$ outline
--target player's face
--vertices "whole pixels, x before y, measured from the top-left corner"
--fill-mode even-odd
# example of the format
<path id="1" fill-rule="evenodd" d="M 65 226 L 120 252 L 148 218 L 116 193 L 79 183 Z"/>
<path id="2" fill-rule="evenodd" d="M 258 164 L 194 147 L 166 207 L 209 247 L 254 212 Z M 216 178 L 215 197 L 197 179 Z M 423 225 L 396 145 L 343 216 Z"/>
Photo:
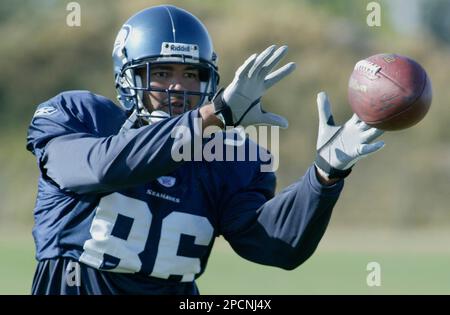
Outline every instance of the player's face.
<path id="1" fill-rule="evenodd" d="M 163 64 L 159 65 L 152 65 L 150 72 L 150 83 L 152 88 L 161 89 L 167 89 L 179 91 L 191 91 L 200 92 L 200 87 L 199 70 L 192 66 L 180 64 Z M 169 101 L 167 93 L 151 91 L 152 92 L 144 92 L 144 104 L 149 111 L 160 110 L 169 113 L 169 102 L 171 103 L 172 115 L 178 115 L 184 113 L 184 98 L 183 94 L 171 94 Z M 186 110 L 189 110 L 198 104 L 201 96 L 189 95 L 186 98 Z M 141 76 L 144 86 L 147 86 L 145 69 L 138 72 Z"/>

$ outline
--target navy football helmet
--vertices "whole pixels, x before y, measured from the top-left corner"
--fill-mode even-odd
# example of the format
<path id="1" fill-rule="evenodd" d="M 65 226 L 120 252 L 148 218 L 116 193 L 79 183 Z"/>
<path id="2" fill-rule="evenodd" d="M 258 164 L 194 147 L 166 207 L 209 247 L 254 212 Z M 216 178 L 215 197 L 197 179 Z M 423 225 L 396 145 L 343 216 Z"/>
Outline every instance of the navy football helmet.
<path id="1" fill-rule="evenodd" d="M 153 115 L 143 106 L 143 91 L 151 91 L 167 93 L 167 97 L 169 101 L 169 112 L 172 113 L 170 104 L 171 94 L 182 94 L 184 98 L 184 111 L 187 107 L 186 97 L 190 95 L 197 95 L 201 97 L 197 107 L 202 105 L 213 97 L 216 92 L 219 77 L 217 65 L 217 56 L 213 49 L 213 45 L 207 30 L 200 20 L 188 12 L 175 6 L 163 5 L 144 9 L 128 19 L 122 27 L 117 36 L 114 44 L 112 56 L 114 65 L 115 85 L 120 103 L 129 113 L 136 112 L 137 116 L 149 119 Z M 149 76 L 152 65 L 163 63 L 191 64 L 199 69 L 200 91 L 184 91 L 165 89 L 157 89 L 151 86 Z M 137 73 L 137 68 L 146 67 L 147 83 L 144 87 L 141 78 Z"/>

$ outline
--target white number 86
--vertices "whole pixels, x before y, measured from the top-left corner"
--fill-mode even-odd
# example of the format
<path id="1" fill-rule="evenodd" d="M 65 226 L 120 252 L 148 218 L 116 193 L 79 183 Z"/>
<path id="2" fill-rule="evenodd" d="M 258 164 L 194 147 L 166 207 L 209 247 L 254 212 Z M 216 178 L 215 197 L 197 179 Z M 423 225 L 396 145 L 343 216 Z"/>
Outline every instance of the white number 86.
<path id="1" fill-rule="evenodd" d="M 153 216 L 147 204 L 143 201 L 128 197 L 118 193 L 114 193 L 101 199 L 97 208 L 90 230 L 91 238 L 85 242 L 83 248 L 84 249 L 79 261 L 95 268 L 100 269 L 104 261 L 104 254 L 110 255 L 119 260 L 117 265 L 107 270 L 113 272 L 132 273 L 140 271 L 142 264 L 139 255 L 145 249 Z M 177 255 L 181 233 L 195 237 L 194 245 L 208 246 L 213 237 L 213 228 L 206 217 L 174 211 L 162 220 L 161 233 L 155 263 L 150 276 L 167 279 L 171 275 L 182 276 L 181 282 L 194 281 L 195 274 L 201 271 L 200 258 L 185 257 Z M 115 229 L 115 224 L 120 219 L 125 220 L 130 226 L 125 236 L 120 237 Z"/>

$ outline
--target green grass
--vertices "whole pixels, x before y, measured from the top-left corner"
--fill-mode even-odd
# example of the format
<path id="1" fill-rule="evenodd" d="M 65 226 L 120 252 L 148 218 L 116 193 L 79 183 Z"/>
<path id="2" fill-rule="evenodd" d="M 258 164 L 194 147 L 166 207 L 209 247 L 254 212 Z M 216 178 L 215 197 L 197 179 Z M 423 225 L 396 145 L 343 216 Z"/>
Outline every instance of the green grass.
<path id="1" fill-rule="evenodd" d="M 280 269 L 258 265 L 245 261 L 226 248 L 218 247 L 213 253 L 206 272 L 198 281 L 201 294 L 367 294 L 450 294 L 450 253 L 420 253 L 396 252 L 382 253 L 318 250 L 314 256 L 294 271 L 285 271 Z M 366 280 L 369 273 L 366 269 L 367 264 L 372 261 L 377 261 L 381 267 L 381 287 L 368 287 Z"/>
<path id="2" fill-rule="evenodd" d="M 31 290 L 31 285 L 35 267 L 36 264 L 34 258 L 34 245 L 29 231 L 24 231 L 23 234 L 16 231 L 9 233 L 3 231 L 0 235 L 0 294 L 29 294 Z"/>
<path id="3" fill-rule="evenodd" d="M 450 252 L 445 248 L 447 234 L 422 232 L 421 234 L 415 233 L 417 241 L 406 233 L 394 234 L 384 239 L 376 232 L 366 231 L 366 235 L 372 235 L 374 239 L 380 239 L 378 243 L 371 240 L 372 247 L 363 246 L 364 235 L 360 230 L 342 235 L 332 230 L 327 233 L 315 255 L 300 267 L 293 271 L 286 271 L 276 268 L 259 265 L 246 261 L 235 254 L 221 238 L 217 241 L 205 273 L 198 281 L 201 294 L 409 294 L 450 294 Z M 2 232 L 0 240 L 0 294 L 29 294 L 35 266 L 34 255 L 34 246 L 29 231 L 18 230 L 11 233 Z M 369 287 L 366 283 L 367 274 L 366 267 L 371 260 L 381 264 L 381 287 Z M 438 235 L 442 242 L 436 243 L 433 235 Z M 399 242 L 386 241 L 392 238 Z"/>

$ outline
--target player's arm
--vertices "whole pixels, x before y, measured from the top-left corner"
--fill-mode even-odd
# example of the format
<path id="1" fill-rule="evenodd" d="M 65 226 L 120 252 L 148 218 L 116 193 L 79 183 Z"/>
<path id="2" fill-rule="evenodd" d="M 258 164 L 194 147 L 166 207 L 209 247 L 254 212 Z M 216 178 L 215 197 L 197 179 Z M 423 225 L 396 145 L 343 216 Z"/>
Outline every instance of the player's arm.
<path id="1" fill-rule="evenodd" d="M 335 127 L 328 98 L 321 92 L 318 96 L 319 124 L 319 132 L 317 146 L 317 157 L 314 167 L 310 168 L 304 177 L 271 199 L 270 192 L 267 187 L 272 187 L 270 174 L 262 173 L 246 190 L 242 191 L 231 197 L 227 207 L 225 219 L 222 225 L 225 236 L 237 253 L 248 259 L 259 263 L 277 266 L 287 269 L 295 268 L 311 256 L 317 246 L 325 231 L 331 215 L 332 210 L 338 198 L 343 186 L 342 178 L 348 175 L 352 166 L 359 160 L 383 147 L 383 142 L 370 143 L 381 135 L 382 131 L 368 126 L 355 116 L 342 126 Z"/>
<path id="2" fill-rule="evenodd" d="M 202 106 L 199 111 L 200 116 L 202 120 L 202 128 L 203 130 L 210 126 L 214 126 L 218 127 L 222 129 L 225 127 L 223 123 L 217 116 L 215 113 L 214 105 L 212 104 L 208 104 L 203 106 Z"/>
<path id="3" fill-rule="evenodd" d="M 95 94 L 75 91 L 63 93 L 39 106 L 28 130 L 27 147 L 36 157 L 43 176 L 54 183 L 60 188 L 79 193 L 111 191 L 147 182 L 172 171 L 181 164 L 172 158 L 172 150 L 182 147 L 194 154 L 194 149 L 200 149 L 202 145 L 193 147 L 193 137 L 199 135 L 199 117 L 203 117 L 198 109 L 180 116 L 168 119 L 152 125 L 130 130 L 124 133 L 118 131 L 125 118 L 125 114 L 110 101 Z M 206 115 L 203 127 L 216 122 Z M 176 141 L 175 130 L 180 131 Z"/>
<path id="4" fill-rule="evenodd" d="M 178 127 L 182 127 L 183 139 L 178 139 L 177 147 L 183 146 L 194 152 L 193 140 L 195 132 L 194 120 L 198 111 L 194 111 L 178 117 L 165 120 L 155 124 L 106 137 L 100 137 L 87 133 L 71 133 L 54 138 L 44 147 L 40 161 L 41 169 L 45 175 L 53 180 L 60 188 L 69 190 L 78 193 L 82 193 L 106 191 L 113 191 L 148 182 L 162 175 L 169 173 L 181 165 L 182 161 L 175 161 L 172 157 L 172 151 L 176 140 L 172 131 Z"/>
<path id="5" fill-rule="evenodd" d="M 276 179 L 272 173 L 262 173 L 247 189 L 234 194 L 226 204 L 221 224 L 222 233 L 235 251 L 241 256 L 253 262 L 280 267 L 286 269 L 295 269 L 312 255 L 319 243 L 327 227 L 334 206 L 343 187 L 343 179 L 331 186 L 324 186 L 318 181 L 314 165 L 312 166 L 302 179 L 288 187 L 271 199 Z"/>

